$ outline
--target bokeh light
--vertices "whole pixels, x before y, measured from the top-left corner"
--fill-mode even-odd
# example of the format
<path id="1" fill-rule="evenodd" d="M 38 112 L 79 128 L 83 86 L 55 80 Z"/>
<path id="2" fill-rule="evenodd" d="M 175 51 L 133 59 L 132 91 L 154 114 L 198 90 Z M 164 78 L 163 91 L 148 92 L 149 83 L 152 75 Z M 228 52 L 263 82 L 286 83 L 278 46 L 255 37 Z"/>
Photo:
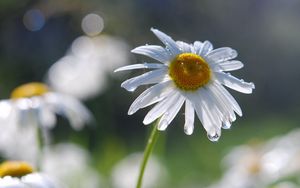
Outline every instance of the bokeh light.
<path id="1" fill-rule="evenodd" d="M 92 13 L 87 15 L 82 19 L 82 21 L 81 26 L 83 31 L 84 31 L 86 35 L 91 36 L 95 36 L 99 34 L 103 29 L 104 27 L 104 23 L 103 19 L 99 15 Z"/>
<path id="2" fill-rule="evenodd" d="M 30 9 L 25 13 L 23 18 L 23 22 L 26 28 L 30 31 L 37 31 L 41 29 L 44 26 L 45 22 L 45 17 L 43 13 L 38 9 Z"/>

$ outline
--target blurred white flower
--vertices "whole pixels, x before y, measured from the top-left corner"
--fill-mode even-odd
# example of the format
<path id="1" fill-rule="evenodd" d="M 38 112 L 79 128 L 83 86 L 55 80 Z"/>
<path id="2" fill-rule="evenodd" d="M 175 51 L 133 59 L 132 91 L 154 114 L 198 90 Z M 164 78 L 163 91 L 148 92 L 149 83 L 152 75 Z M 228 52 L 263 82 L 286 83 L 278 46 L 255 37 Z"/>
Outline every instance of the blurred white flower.
<path id="1" fill-rule="evenodd" d="M 227 170 L 220 181 L 209 188 L 258 188 L 267 187 L 287 177 L 299 176 L 300 170 L 300 145 L 299 141 L 300 135 L 300 130 L 295 130 L 286 135 L 272 139 L 268 142 L 253 146 L 248 145 L 240 146 L 234 149 L 225 157 L 224 162 L 227 168 Z"/>
<path id="2" fill-rule="evenodd" d="M 50 91 L 47 86 L 41 83 L 37 83 L 35 82 L 22 85 L 16 88 L 11 95 L 11 99 L 1 100 L 0 103 L 0 126 L 2 131 L 0 133 L 0 152 L 3 157 L 11 159 L 24 160 L 37 163 L 39 152 L 39 141 L 37 137 L 38 128 L 39 129 L 43 138 L 44 144 L 49 144 L 49 139 L 48 130 L 56 125 L 56 116 L 57 114 L 61 115 L 67 119 L 75 130 L 79 130 L 86 124 L 92 120 L 92 116 L 87 108 L 77 99 L 68 95 Z M 17 138 L 23 138 L 21 139 L 15 139 Z"/>
<path id="3" fill-rule="evenodd" d="M 0 127 L 2 131 L 0 131 L 0 152 L 1 156 L 7 159 L 16 160 L 24 160 L 30 162 L 31 164 L 35 164 L 37 160 L 38 146 L 36 136 L 36 127 L 32 126 L 25 126 L 27 125 L 21 126 L 17 125 L 16 120 L 16 113 L 10 113 L 10 117 L 3 119 L 1 116 L 0 121 Z M 7 105 L 6 103 L 0 101 L 0 117 L 1 115 L 1 109 L 2 109 L 1 105 Z M 8 105 L 10 107 L 12 105 Z M 15 139 L 20 138 L 22 139 Z"/>
<path id="4" fill-rule="evenodd" d="M 111 174 L 111 182 L 113 187 L 116 188 L 130 188 L 135 187 L 138 176 L 140 165 L 141 159 L 142 161 L 143 154 L 139 153 L 135 153 L 128 156 L 124 159 L 117 163 L 113 168 Z M 143 188 L 149 188 L 158 187 L 158 185 L 162 185 L 159 187 L 162 187 L 166 180 L 167 172 L 163 165 L 159 162 L 157 158 L 151 156 L 148 162 L 149 163 L 145 171 L 143 183 Z"/>
<path id="5" fill-rule="evenodd" d="M 62 185 L 57 181 L 53 178 L 44 173 L 34 172 L 33 169 L 28 163 L 20 161 L 6 161 L 0 165 L 0 188 L 62 188 Z"/>
<path id="6" fill-rule="evenodd" d="M 129 47 L 122 39 L 106 35 L 99 35 L 101 36 L 94 37 L 82 36 L 75 39 L 66 55 L 55 63 L 48 71 L 47 80 L 50 86 L 56 91 L 63 93 L 68 94 L 80 99 L 84 99 L 92 97 L 98 94 L 106 88 L 107 76 L 116 68 L 128 64 L 130 59 Z"/>
<path id="7" fill-rule="evenodd" d="M 120 71 L 140 69 L 146 69 L 151 71 L 124 81 L 121 86 L 131 92 L 140 86 L 145 85 L 154 85 L 142 93 L 132 104 L 129 109 L 128 114 L 131 115 L 140 109 L 157 103 L 148 113 L 145 117 L 143 123 L 148 125 L 160 117 L 157 128 L 162 131 L 166 129 L 179 112 L 183 105 L 185 106 L 185 117 L 184 132 L 188 135 L 192 135 L 194 128 L 194 118 L 195 112 L 207 132 L 208 138 L 212 141 L 217 141 L 221 134 L 221 128 L 229 129 L 232 122 L 236 120 L 235 112 L 242 117 L 242 110 L 236 101 L 224 87 L 225 86 L 240 92 L 250 94 L 254 88 L 254 83 L 248 83 L 233 76 L 226 72 L 240 69 L 244 65 L 239 61 L 233 59 L 237 57 L 237 52 L 233 49 L 229 47 L 225 47 L 214 49 L 212 45 L 209 41 L 200 42 L 196 40 L 192 45 L 181 41 L 174 41 L 171 37 L 156 29 L 150 29 L 161 41 L 167 47 L 163 47 L 156 45 L 146 45 L 138 47 L 132 50 L 133 53 L 144 55 L 156 60 L 160 63 L 147 63 L 130 65 L 120 68 L 114 71 Z"/>
<path id="8" fill-rule="evenodd" d="M 72 96 L 52 91 L 43 83 L 34 82 L 22 85 L 18 87 L 13 91 L 11 95 L 11 99 L 3 100 L 0 101 L 0 112 L 4 112 L 0 114 L 0 121 L 13 123 L 25 127 L 31 125 L 36 125 L 41 126 L 47 128 L 51 128 L 56 125 L 56 115 L 58 114 L 63 116 L 68 119 L 72 127 L 76 130 L 80 129 L 87 123 L 92 119 L 92 117 L 88 109 L 77 99 Z"/>
<path id="9" fill-rule="evenodd" d="M 46 173 L 57 179 L 62 182 L 69 188 L 96 188 L 101 187 L 101 176 L 93 169 L 89 165 L 90 161 L 87 151 L 73 144 L 62 143 L 64 144 L 59 144 L 55 146 L 49 147 L 45 153 L 45 156 L 42 165 L 42 170 Z"/>

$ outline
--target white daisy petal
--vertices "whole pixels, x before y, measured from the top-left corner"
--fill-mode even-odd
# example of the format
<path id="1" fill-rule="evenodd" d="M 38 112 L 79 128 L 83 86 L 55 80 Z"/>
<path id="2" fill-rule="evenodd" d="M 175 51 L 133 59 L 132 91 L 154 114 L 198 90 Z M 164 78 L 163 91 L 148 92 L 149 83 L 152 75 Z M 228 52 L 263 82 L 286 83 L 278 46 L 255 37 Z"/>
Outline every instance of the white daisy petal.
<path id="1" fill-rule="evenodd" d="M 138 54 L 144 55 L 150 57 L 159 61 L 163 63 L 165 63 L 169 61 L 170 59 L 170 53 L 164 48 L 160 46 L 154 45 L 144 45 L 146 46 L 141 46 L 134 49 L 131 52 Z"/>
<path id="2" fill-rule="evenodd" d="M 219 94 L 216 88 L 214 87 L 217 87 L 213 84 L 212 84 L 207 87 L 207 91 L 209 95 L 214 97 L 218 106 L 218 107 L 223 114 L 222 120 L 223 122 L 226 121 L 232 122 L 236 120 L 236 118 L 233 107 L 232 106 L 228 101 L 228 100 L 221 95 L 219 97 Z"/>
<path id="3" fill-rule="evenodd" d="M 223 71 L 230 71 L 237 70 L 243 68 L 243 63 L 239 61 L 234 60 L 232 61 L 226 61 L 218 63 L 211 64 L 211 68 L 216 72 Z"/>
<path id="4" fill-rule="evenodd" d="M 204 41 L 204 42 L 200 51 L 198 55 L 203 56 L 207 55 L 209 52 L 213 50 L 213 45 L 208 41 Z"/>
<path id="5" fill-rule="evenodd" d="M 216 127 L 211 120 L 211 119 L 208 114 L 207 110 L 205 108 L 202 104 L 203 103 L 199 101 L 199 102 L 194 103 L 194 108 L 198 117 L 200 120 L 204 128 L 207 132 L 207 133 L 211 135 L 215 133 L 217 129 Z"/>
<path id="6" fill-rule="evenodd" d="M 228 106 L 232 106 L 233 110 L 240 116 L 242 116 L 242 111 L 239 105 L 235 99 L 232 96 L 222 85 L 217 83 L 214 83 L 209 87 L 215 91 L 213 92 L 224 101 Z"/>
<path id="7" fill-rule="evenodd" d="M 186 96 L 190 101 L 193 105 L 194 110 L 195 110 L 197 115 L 203 126 L 206 131 L 211 134 L 215 132 L 216 132 L 216 127 L 209 116 L 206 108 L 205 107 L 204 100 L 206 100 L 202 98 L 196 93 L 190 93 L 192 94 L 187 94 Z"/>
<path id="8" fill-rule="evenodd" d="M 214 115 L 215 119 L 219 120 L 218 121 L 218 127 L 221 127 L 222 124 L 221 123 L 225 116 L 226 112 L 225 107 L 221 104 L 223 103 L 219 103 L 217 99 L 213 93 L 207 88 L 209 87 L 204 87 L 201 91 L 201 92 L 205 97 L 209 107 L 210 107 L 211 110 L 210 110 Z"/>
<path id="9" fill-rule="evenodd" d="M 210 51 L 206 56 L 206 58 L 211 62 L 212 62 L 216 63 L 225 61 L 236 58 L 238 54 L 237 55 L 237 51 L 231 48 L 227 47 L 222 47 L 224 48 L 220 48 Z"/>
<path id="10" fill-rule="evenodd" d="M 175 102 L 172 107 L 173 108 L 170 108 L 164 113 L 160 119 L 159 123 L 158 124 L 158 130 L 164 131 L 167 127 L 175 117 L 181 108 L 181 107 L 183 104 L 185 99 L 184 97 L 179 95 L 178 99 Z"/>
<path id="11" fill-rule="evenodd" d="M 127 70 L 142 69 L 157 69 L 167 67 L 163 64 L 147 63 L 143 63 L 145 64 L 135 64 L 121 67 L 115 70 L 114 72 L 124 71 Z"/>
<path id="12" fill-rule="evenodd" d="M 171 86 L 170 88 L 171 81 L 166 81 L 153 86 L 144 91 L 143 93 L 139 95 L 131 105 L 129 109 L 128 114 L 131 115 L 140 109 L 148 106 L 155 103 L 160 101 L 166 97 L 171 92 L 173 88 Z"/>
<path id="13" fill-rule="evenodd" d="M 160 31 L 156 29 L 152 28 L 151 27 L 151 31 L 165 44 L 168 50 L 170 50 L 170 51 L 173 56 L 177 56 L 176 55 L 181 53 L 176 43 L 171 37 Z"/>
<path id="14" fill-rule="evenodd" d="M 210 119 L 214 126 L 218 127 L 216 128 L 221 128 L 222 124 L 222 114 L 218 108 L 215 102 L 212 97 L 212 96 L 209 95 L 206 88 L 201 88 L 203 89 L 198 90 L 198 95 L 203 99 L 204 107 L 206 110 Z"/>
<path id="15" fill-rule="evenodd" d="M 53 109 L 56 113 L 60 114 L 68 119 L 72 127 L 76 130 L 78 130 L 82 129 L 85 124 L 91 122 L 93 118 L 89 110 L 79 101 L 77 99 L 70 96 L 56 93 L 48 93 L 45 95 L 45 99 L 48 106 Z"/>
<path id="16" fill-rule="evenodd" d="M 200 55 L 202 47 L 203 47 L 203 43 L 199 41 L 195 41 L 193 46 L 194 50 L 194 53 Z"/>
<path id="17" fill-rule="evenodd" d="M 44 105 L 44 107 L 41 107 L 39 111 L 38 110 L 39 115 L 38 113 L 38 118 L 40 125 L 42 125 L 44 127 L 48 128 L 52 128 L 56 125 L 57 121 L 56 115 L 48 105 Z"/>
<path id="18" fill-rule="evenodd" d="M 151 123 L 158 118 L 164 114 L 178 99 L 180 95 L 177 91 L 174 90 L 174 92 L 171 92 L 166 98 L 155 105 L 147 114 L 144 119 L 143 123 L 146 125 Z"/>
<path id="19" fill-rule="evenodd" d="M 252 93 L 252 91 L 255 87 L 253 83 L 248 83 L 242 80 L 240 80 L 233 76 L 227 73 L 228 74 L 221 72 L 215 72 L 215 74 L 214 74 L 217 80 L 226 86 L 230 88 L 243 93 L 248 94 Z"/>
<path id="20" fill-rule="evenodd" d="M 225 129 L 229 129 L 231 127 L 231 123 L 236 119 L 233 108 L 229 105 L 226 104 L 226 101 L 224 101 L 214 92 L 212 88 L 213 86 L 209 85 L 211 86 L 205 87 L 205 91 L 206 93 L 208 98 L 210 98 L 211 102 L 215 103 L 216 109 L 211 108 L 213 113 L 215 111 L 218 115 L 221 122 L 219 125 L 219 127 L 221 127 Z"/>
<path id="21" fill-rule="evenodd" d="M 194 127 L 194 109 L 192 103 L 188 100 L 186 98 L 185 105 L 185 119 L 184 130 L 185 134 L 190 135 L 193 133 Z"/>
<path id="22" fill-rule="evenodd" d="M 192 46 L 182 41 L 176 41 L 177 46 L 178 46 L 182 53 L 191 53 L 192 51 L 191 46 L 192 48 Z"/>
<path id="23" fill-rule="evenodd" d="M 122 87 L 129 91 L 134 91 L 137 87 L 141 85 L 157 83 L 163 80 L 166 74 L 167 70 L 168 69 L 160 69 L 152 71 L 143 74 L 139 76 L 134 77 L 125 81 L 121 84 L 121 88 Z"/>

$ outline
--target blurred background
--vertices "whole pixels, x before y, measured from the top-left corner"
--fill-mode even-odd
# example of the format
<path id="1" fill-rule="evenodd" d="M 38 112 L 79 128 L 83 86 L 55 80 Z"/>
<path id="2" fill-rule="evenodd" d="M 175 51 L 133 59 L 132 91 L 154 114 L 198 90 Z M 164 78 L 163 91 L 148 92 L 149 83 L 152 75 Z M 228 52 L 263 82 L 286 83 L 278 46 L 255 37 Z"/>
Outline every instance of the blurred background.
<path id="1" fill-rule="evenodd" d="M 21 84 L 35 81 L 44 82 L 50 67 L 68 53 L 83 53 L 84 47 L 75 48 L 74 44 L 78 37 L 87 36 L 91 39 L 104 36 L 114 37 L 115 44 L 120 46 L 105 51 L 107 60 L 103 57 L 101 64 L 106 67 L 110 65 L 109 71 L 104 71 L 99 83 L 97 93 L 83 101 L 95 116 L 95 123 L 78 132 L 71 129 L 64 118 L 60 118 L 52 133 L 54 143 L 67 142 L 75 143 L 87 150 L 91 158 L 90 166 L 100 174 L 103 187 L 123 187 L 115 182 L 114 176 L 121 177 L 126 175 L 115 175 L 116 165 L 131 154 L 143 151 L 151 127 L 142 125 L 142 121 L 149 107 L 131 116 L 126 115 L 130 105 L 143 89 L 130 93 L 119 87 L 122 81 L 133 76 L 132 72 L 120 73 L 113 73 L 113 69 L 126 64 L 139 63 L 150 60 L 143 57 L 130 54 L 130 49 L 147 43 L 162 45 L 150 30 L 151 26 L 169 34 L 173 39 L 189 42 L 210 40 L 216 48 L 226 46 L 236 49 L 240 55 L 236 58 L 244 63 L 244 68 L 231 74 L 248 81 L 254 82 L 256 87 L 253 94 L 247 95 L 230 90 L 231 94 L 236 98 L 243 110 L 243 117 L 236 120 L 230 130 L 223 130 L 221 139 L 215 144 L 209 141 L 201 124 L 197 121 L 193 135 L 187 136 L 183 133 L 184 115 L 179 115 L 168 129 L 161 133 L 153 154 L 159 162 L 160 181 L 153 180 L 151 187 L 206 187 L 221 180 L 226 172 L 222 159 L 235 147 L 241 145 L 255 145 L 262 144 L 273 138 L 295 131 L 299 125 L 300 97 L 299 79 L 300 57 L 299 49 L 300 39 L 300 0 L 231 0 L 223 1 L 213 0 L 191 1 L 169 0 L 138 0 L 134 1 L 114 0 L 21 0 L 0 0 L 0 99 L 7 99 L 14 88 Z M 78 82 L 77 89 L 85 87 Z M 104 52 L 99 48 L 99 54 Z M 105 43 L 100 39 L 100 44 Z"/>

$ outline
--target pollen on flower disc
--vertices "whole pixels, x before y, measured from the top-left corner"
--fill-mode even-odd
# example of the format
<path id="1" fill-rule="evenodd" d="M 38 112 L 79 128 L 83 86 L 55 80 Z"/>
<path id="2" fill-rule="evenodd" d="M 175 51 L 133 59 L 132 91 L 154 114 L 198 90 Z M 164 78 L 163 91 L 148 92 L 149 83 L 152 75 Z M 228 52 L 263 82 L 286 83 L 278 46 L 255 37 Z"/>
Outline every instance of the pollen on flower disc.
<path id="1" fill-rule="evenodd" d="M 11 94 L 11 98 L 27 98 L 35 96 L 39 96 L 44 94 L 48 92 L 49 91 L 48 86 L 42 83 L 37 82 L 33 82 L 31 83 L 24 84 L 20 86 L 19 86 L 13 90 Z"/>
<path id="2" fill-rule="evenodd" d="M 0 177 L 8 176 L 17 177 L 21 177 L 25 175 L 29 174 L 33 172 L 33 168 L 27 162 L 17 161 L 7 161 L 0 164 Z"/>
<path id="3" fill-rule="evenodd" d="M 188 91 L 193 91 L 205 85 L 210 81 L 211 77 L 211 70 L 207 62 L 200 56 L 195 54 L 189 53 L 182 53 L 177 56 L 171 61 L 169 69 L 169 74 L 172 79 L 177 87 L 183 90 Z"/>

